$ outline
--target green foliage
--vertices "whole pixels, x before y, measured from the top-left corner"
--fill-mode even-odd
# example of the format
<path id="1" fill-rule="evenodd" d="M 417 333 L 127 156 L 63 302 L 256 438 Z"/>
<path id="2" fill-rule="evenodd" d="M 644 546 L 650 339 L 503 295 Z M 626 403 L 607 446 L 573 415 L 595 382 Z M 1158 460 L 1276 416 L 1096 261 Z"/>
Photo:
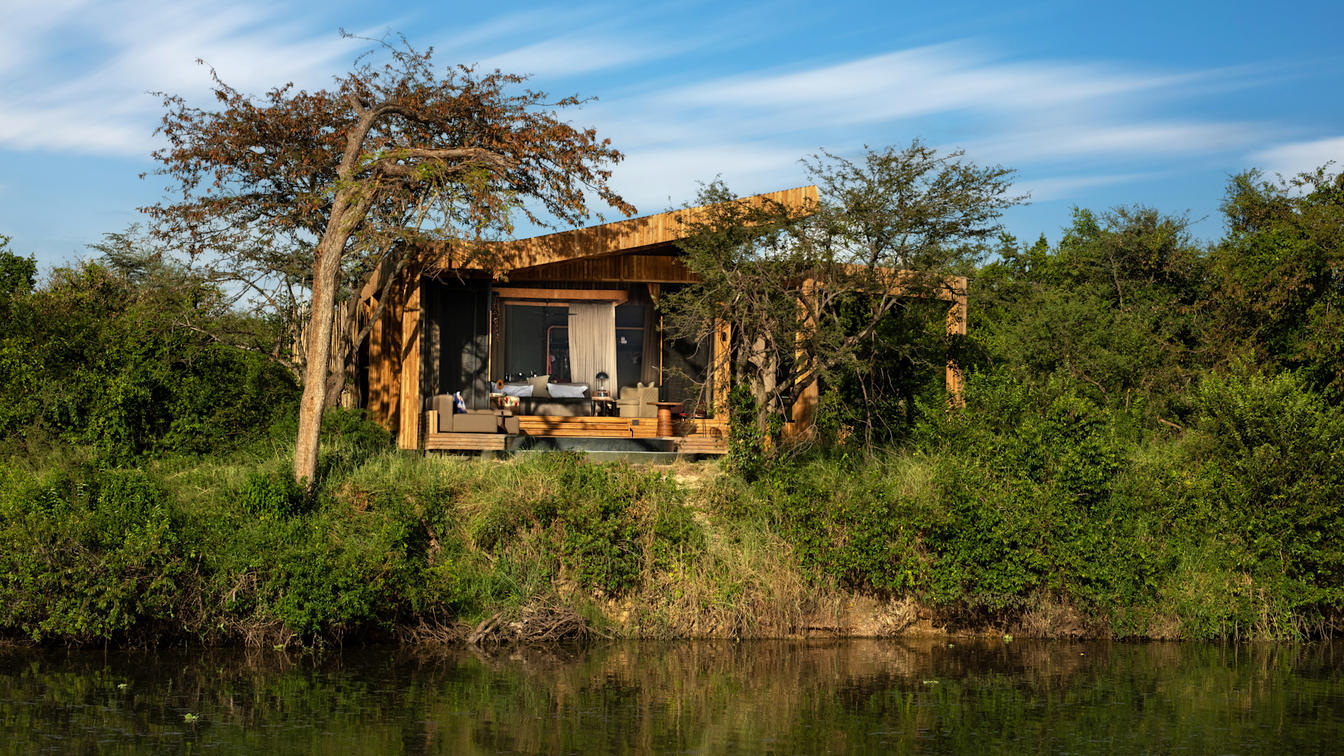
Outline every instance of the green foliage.
<path id="1" fill-rule="evenodd" d="M 853 466 L 816 461 L 797 467 L 779 466 L 747 494 L 768 502 L 768 514 L 793 545 L 805 574 L 852 589 L 897 594 L 918 587 L 922 560 L 915 539 L 918 529 L 912 519 L 920 516 L 924 503 L 901 493 L 894 480 L 874 470 L 863 471 Z"/>
<path id="2" fill-rule="evenodd" d="M 449 624 L 528 602 L 623 596 L 642 589 L 655 577 L 682 570 L 705 550 L 705 534 L 684 502 L 685 492 L 663 473 L 591 463 L 575 455 L 553 455 L 502 465 L 407 457 L 389 449 L 325 479 L 311 498 L 291 481 L 283 456 L 259 460 L 246 453 L 214 465 L 177 457 L 143 471 L 107 468 L 85 459 L 53 459 L 36 469 L 17 459 L 0 466 L 0 636 L 38 641 L 138 643 L 181 636 L 207 642 L 289 643 L 377 637 L 403 626 Z"/>
<path id="3" fill-rule="evenodd" d="M 0 303 L 7 304 L 11 298 L 24 296 L 30 293 L 35 283 L 36 275 L 36 262 L 33 257 L 23 258 L 10 251 L 10 237 L 0 234 Z"/>
<path id="4" fill-rule="evenodd" d="M 1285 181 L 1268 182 L 1255 170 L 1232 178 L 1222 207 L 1230 226 L 1228 236 L 1211 250 L 1211 278 L 1214 289 L 1209 308 L 1217 326 L 1210 339 L 1220 353 L 1234 358 L 1249 358 L 1268 369 L 1297 369 L 1311 386 L 1338 401 L 1344 397 L 1344 173 L 1331 173 L 1324 167 Z"/>
<path id="5" fill-rule="evenodd" d="M 715 357 L 731 375 L 734 385 L 746 385 L 755 397 L 760 428 L 771 415 L 783 423 L 799 398 L 814 385 L 860 382 L 876 391 L 849 391 L 847 404 L 862 408 L 865 424 L 885 415 L 883 402 L 922 378 L 911 364 L 928 365 L 928 340 L 893 338 L 906 322 L 907 297 L 946 295 L 947 276 L 976 262 L 998 232 L 1000 212 L 1020 201 L 1009 194 L 1010 169 L 975 166 L 960 151 L 943 154 L 916 139 L 909 146 L 871 149 L 855 160 L 824 152 L 803 162 L 818 192 L 818 201 L 795 207 L 770 200 L 737 203 L 735 195 L 719 181 L 704 186 L 695 211 L 682 218 L 687 234 L 678 244 L 696 283 L 663 297 L 659 305 L 670 333 L 699 343 L 711 335 L 716 322 L 725 320 L 732 325 L 732 340 Z"/>
<path id="6" fill-rule="evenodd" d="M 1320 171 L 1287 184 L 1267 184 L 1251 173 L 1233 180 L 1225 206 L 1230 233 L 1207 250 L 1186 237 L 1184 220 L 1137 207 L 1100 215 L 1079 209 L 1058 244 L 1003 241 L 998 258 L 972 275 L 969 337 L 946 340 L 937 307 L 895 307 L 873 322 L 862 291 L 834 297 L 821 339 L 866 334 L 862 355 L 824 369 L 819 445 L 805 454 L 780 447 L 781 395 L 763 398 L 751 380 L 737 380 L 726 404 L 732 421 L 724 478 L 685 489 L 666 474 L 556 454 L 493 464 L 404 455 L 390 449 L 389 434 L 360 411 L 327 411 L 317 485 L 310 495 L 291 482 L 286 454 L 295 433 L 292 381 L 268 359 L 222 346 L 192 327 L 245 331 L 260 349 L 272 330 L 230 312 L 215 287 L 115 239 L 101 261 L 57 270 L 35 287 L 34 265 L 0 245 L 0 390 L 0 636 L 48 642 L 138 642 L 177 636 L 207 641 L 305 642 L 379 636 L 399 627 L 436 627 L 534 603 L 640 602 L 657 591 L 660 609 L 635 612 L 668 634 L 701 627 L 669 617 L 721 610 L 732 635 L 753 631 L 742 617 L 806 584 L 818 596 L 835 588 L 919 600 L 945 622 L 1020 624 L 1021 633 L 1107 633 L 1122 637 L 1313 637 L 1335 632 L 1344 620 L 1344 421 L 1340 408 L 1340 252 L 1344 229 L 1339 176 Z M 796 356 L 797 302 L 786 297 L 757 304 L 781 355 Z M 716 246 L 701 238 L 703 255 L 767 249 L 778 227 L 740 225 Z M 945 351 L 968 369 L 964 409 L 948 409 L 938 376 Z M 764 561 L 781 575 L 776 584 L 756 582 L 748 574 Z M 716 280 L 725 296 L 744 280 L 728 266 Z M 797 627 L 800 599 L 771 627 Z M 754 274 L 790 276 L 765 255 Z"/>
<path id="7" fill-rule="evenodd" d="M 132 265 L 124 259 L 117 265 L 92 262 L 55 270 L 35 292 L 20 286 L 6 302 L 10 317 L 0 342 L 0 438 L 12 444 L 44 436 L 98 447 L 110 459 L 125 460 L 140 454 L 169 452 L 195 454 L 228 449 L 265 430 L 278 409 L 294 395 L 294 383 L 284 371 L 261 355 L 223 346 L 187 323 L 227 330 L 253 331 L 258 339 L 265 338 L 264 324 L 238 318 L 226 311 L 221 291 L 165 263 Z"/>
<path id="8" fill-rule="evenodd" d="M 556 454 L 537 461 L 534 474 L 545 476 L 548 485 L 515 499 L 494 502 L 477 516 L 469 531 L 477 546 L 493 553 L 506 551 L 531 528 L 554 554 L 556 575 L 565 570 L 586 589 L 614 596 L 628 592 L 640 583 L 646 571 L 659 565 L 665 566 L 677 555 L 703 548 L 703 534 L 680 500 L 682 496 L 673 482 L 664 475 L 636 471 L 626 466 L 592 464 L 570 454 Z"/>
<path id="9" fill-rule="evenodd" d="M 238 498 L 246 511 L 263 520 L 281 519 L 305 512 L 310 509 L 311 500 L 304 488 L 296 483 L 290 475 L 254 471 L 249 474 L 238 494 Z"/>
<path id="10" fill-rule="evenodd" d="M 1104 411 L 1072 394 L 1046 402 L 1027 387 L 1007 379 L 974 379 L 970 382 L 968 409 L 950 416 L 933 411 L 919 432 L 932 456 L 909 458 L 897 464 L 870 459 L 853 462 L 814 462 L 797 469 L 781 469 L 752 493 L 765 499 L 798 551 L 805 569 L 851 588 L 893 594 L 912 593 L 948 610 L 993 612 L 1021 608 L 1038 595 L 1061 594 L 1101 610 L 1142 599 L 1141 588 L 1148 576 L 1143 557 L 1132 546 L 1127 521 L 1112 511 L 1111 484 L 1121 466 L 1120 455 Z"/>
<path id="11" fill-rule="evenodd" d="M 182 557 L 175 511 L 160 482 L 143 472 L 93 468 L 53 469 L 31 478 L 26 470 L 4 467 L 0 481 L 0 627 L 38 641 L 58 639 L 79 642 L 152 638 L 175 617 L 188 567 Z"/>
<path id="12" fill-rule="evenodd" d="M 1210 377 L 1199 386 L 1197 426 L 1180 444 L 1176 471 L 1167 488 L 1175 526 L 1219 536 L 1204 555 L 1238 584 L 1226 587 L 1232 598 L 1218 629 L 1226 633 L 1236 626 L 1275 635 L 1295 635 L 1319 629 L 1321 624 L 1339 615 L 1344 604 L 1344 419 L 1291 376 L 1251 376 Z"/>
<path id="13" fill-rule="evenodd" d="M 730 469 L 745 480 L 755 481 L 765 469 L 768 462 L 766 447 L 766 431 L 759 426 L 760 414 L 756 399 L 750 388 L 742 382 L 732 387 L 728 398 L 729 430 L 727 462 Z"/>
<path id="14" fill-rule="evenodd" d="M 1184 411 L 1182 392 L 1205 362 L 1202 346 L 1206 259 L 1185 231 L 1187 219 L 1163 216 L 1150 208 L 1121 208 L 1099 217 L 1087 210 L 1075 210 L 1073 221 L 1054 250 L 1043 241 L 1022 249 L 1006 239 L 999 260 L 980 269 L 971 281 L 970 332 L 985 351 L 974 362 L 988 363 L 1022 381 L 1041 385 L 1071 383 L 1070 389 L 1100 405 L 1120 410 L 1140 409 L 1143 421 L 1153 426 Z"/>

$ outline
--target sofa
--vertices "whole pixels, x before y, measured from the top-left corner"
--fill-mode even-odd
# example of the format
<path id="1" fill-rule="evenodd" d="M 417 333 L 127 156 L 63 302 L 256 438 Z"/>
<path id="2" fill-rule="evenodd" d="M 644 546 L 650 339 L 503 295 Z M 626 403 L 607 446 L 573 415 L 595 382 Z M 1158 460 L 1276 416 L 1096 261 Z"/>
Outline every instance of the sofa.
<path id="1" fill-rule="evenodd" d="M 518 434 L 520 430 L 520 422 L 511 410 L 470 410 L 464 414 L 456 412 L 454 397 L 450 393 L 432 396 L 427 402 L 427 410 L 436 414 L 436 427 L 428 427 L 429 432 L 454 433 L 501 433 Z"/>
<path id="2" fill-rule="evenodd" d="M 501 390 L 507 395 L 517 396 L 519 400 L 518 415 L 575 417 L 592 415 L 592 405 L 590 388 L 586 383 L 550 382 L 548 376 L 537 376 L 523 381 L 503 384 Z M 555 386 L 561 386 L 577 396 L 553 396 L 550 389 Z"/>

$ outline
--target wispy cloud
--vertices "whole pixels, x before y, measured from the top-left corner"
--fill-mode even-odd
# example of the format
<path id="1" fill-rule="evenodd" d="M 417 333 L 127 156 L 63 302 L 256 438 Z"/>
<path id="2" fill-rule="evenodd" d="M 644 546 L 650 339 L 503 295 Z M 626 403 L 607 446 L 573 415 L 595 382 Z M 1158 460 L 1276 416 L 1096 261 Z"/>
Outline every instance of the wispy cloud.
<path id="1" fill-rule="evenodd" d="M 1286 178 L 1305 172 L 1309 172 L 1334 160 L 1334 169 L 1339 171 L 1344 163 L 1344 136 L 1286 143 L 1256 152 L 1250 156 L 1251 164 L 1271 174 L 1280 174 Z"/>
<path id="2" fill-rule="evenodd" d="M 223 6 L 198 0 L 166 6 L 123 0 L 104 3 L 64 2 L 53 8 L 28 3 L 10 11 L 16 23 L 0 31 L 0 48 L 12 51 L 0 60 L 10 84 L 0 96 L 0 145 L 23 150 L 58 150 L 97 154 L 146 154 L 160 103 L 147 92 L 164 91 L 200 96 L 209 87 L 208 73 L 194 63 L 199 57 L 218 70 L 225 80 L 246 91 L 259 90 L 287 81 L 309 86 L 321 83 L 338 62 L 348 59 L 358 44 L 338 37 L 332 29 L 315 29 L 282 21 L 276 9 L 258 4 Z"/>
<path id="3" fill-rule="evenodd" d="M 1155 122 L 1105 123 L 1090 121 L 1077 121 L 1041 128 L 1021 127 L 987 139 L 968 142 L 962 145 L 973 157 L 981 160 L 1014 164 L 1067 161 L 1082 157 L 1124 159 L 1139 157 L 1169 157 L 1175 155 L 1191 156 L 1241 149 L 1262 139 L 1271 128 L 1263 124 L 1228 122 Z"/>
<path id="4" fill-rule="evenodd" d="M 1015 193 L 1028 194 L 1030 202 L 1044 202 L 1069 197 L 1082 190 L 1100 187 L 1149 180 L 1161 174 L 1150 172 L 1131 173 L 1030 178 L 1017 182 L 1013 188 Z"/>
<path id="5" fill-rule="evenodd" d="M 938 145 L 966 147 L 974 160 L 1070 176 L 1037 183 L 1037 197 L 1127 180 L 1143 161 L 1179 161 L 1182 157 L 1246 151 L 1283 133 L 1271 123 L 1193 118 L 1181 99 L 1191 93 L 1263 83 L 1252 69 L 1175 70 L 1086 60 L 1012 59 L 985 45 L 954 41 L 847 59 L 835 58 L 697 80 L 678 75 L 673 83 L 597 92 L 598 83 L 583 83 L 583 92 L 605 95 L 602 101 L 570 116 L 577 122 L 596 126 L 629 156 L 614 175 L 618 187 L 643 208 L 689 200 L 697 182 L 721 175 L 740 192 L 766 190 L 802 179 L 797 159 L 820 148 L 845 153 L 922 134 Z M 306 87 L 326 85 L 332 73 L 345 70 L 361 43 L 340 39 L 332 28 L 297 19 L 280 5 L 251 0 L 226 4 L 195 0 L 168 5 L 142 0 L 11 0 L 0 18 L 0 147 L 18 150 L 56 150 L 145 157 L 160 110 L 153 89 L 202 98 L 210 80 L 194 59 L 203 57 L 227 81 L 245 91 L 260 91 L 289 80 Z M 553 6 L 508 13 L 437 33 L 442 58 L 538 75 L 540 81 L 605 74 L 619 75 L 725 42 L 713 30 L 651 37 L 645 30 L 659 26 L 648 10 L 614 15 L 604 8 Z M 1258 154 L 1264 164 L 1300 165 L 1339 148 L 1338 139 L 1288 144 Z"/>
<path id="6" fill-rule="evenodd" d="M 816 68 L 766 75 L 740 76 L 691 86 L 668 93 L 669 98 L 693 106 L 727 106 L 758 109 L 843 123 L 883 121 L 958 110 L 1020 111 L 1080 103 L 1141 91 L 1170 87 L 1199 78 L 1205 74 L 1170 74 L 1127 71 L 1094 64 L 1001 62 L 965 43 L 950 43 L 909 49 Z"/>
<path id="7" fill-rule="evenodd" d="M 633 195 L 652 195 L 654 181 L 664 194 L 682 177 L 710 178 L 721 173 L 739 191 L 767 190 L 772 182 L 800 179 L 797 159 L 822 147 L 841 153 L 856 151 L 866 143 L 904 142 L 915 135 L 925 135 L 945 148 L 964 147 L 974 161 L 1018 167 L 1086 163 L 1097 175 L 1071 180 L 1073 190 L 1115 183 L 1135 174 L 1133 164 L 1244 150 L 1278 131 L 1270 124 L 1230 120 L 1196 120 L 1178 106 L 1183 96 L 1206 87 L 1232 88 L 1251 71 L 1235 69 L 1164 71 L 1089 62 L 1004 60 L 968 42 L 919 47 L 847 61 L 711 79 L 605 101 L 585 115 L 627 151 L 636 167 L 617 172 L 617 178 Z M 1067 186 L 1058 182 L 1040 187 L 1054 197 Z M 766 157 L 781 161 L 769 167 Z"/>
<path id="8" fill-rule="evenodd" d="M 498 69 L 511 72 L 557 78 L 627 66 L 664 57 L 668 51 L 664 46 L 650 41 L 627 40 L 597 35 L 576 35 L 545 40 L 517 48 L 501 54 L 488 57 L 478 63 L 483 70 Z"/>

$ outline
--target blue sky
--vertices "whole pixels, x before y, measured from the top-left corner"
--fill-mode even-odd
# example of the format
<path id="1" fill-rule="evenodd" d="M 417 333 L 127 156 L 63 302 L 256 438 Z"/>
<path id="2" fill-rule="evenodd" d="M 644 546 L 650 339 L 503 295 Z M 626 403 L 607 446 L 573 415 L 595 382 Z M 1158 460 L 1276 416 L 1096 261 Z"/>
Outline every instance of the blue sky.
<path id="1" fill-rule="evenodd" d="M 735 2 L 565 3 L 147 2 L 132 0 L 3 0 L 0 10 L 0 231 L 45 267 L 87 255 L 85 245 L 140 218 L 135 208 L 156 201 L 163 187 L 148 171 L 160 104 L 148 91 L 171 91 L 206 104 L 208 72 L 193 62 L 203 57 L 237 88 L 257 92 L 288 80 L 309 88 L 325 86 L 360 50 L 338 28 L 374 35 L 400 30 L 417 46 L 435 45 L 441 62 L 467 62 L 535 75 L 534 85 L 554 93 L 598 97 L 572 116 L 576 122 L 595 126 L 628 155 L 615 174 L 615 187 L 647 214 L 693 199 L 699 181 L 720 177 L 742 194 L 805 184 L 798 159 L 822 148 L 843 154 L 920 137 L 937 147 L 963 147 L 974 161 L 1018 169 L 1018 190 L 1032 193 L 1032 204 L 1009 211 L 1005 225 L 1020 238 L 1057 237 L 1074 205 L 1099 209 L 1140 202 L 1174 213 L 1189 211 L 1199 237 L 1216 238 L 1222 229 L 1216 208 L 1228 176 L 1249 167 L 1290 174 L 1344 155 L 1344 55 L 1336 41 L 1344 20 L 1344 2 L 953 2 Z"/>

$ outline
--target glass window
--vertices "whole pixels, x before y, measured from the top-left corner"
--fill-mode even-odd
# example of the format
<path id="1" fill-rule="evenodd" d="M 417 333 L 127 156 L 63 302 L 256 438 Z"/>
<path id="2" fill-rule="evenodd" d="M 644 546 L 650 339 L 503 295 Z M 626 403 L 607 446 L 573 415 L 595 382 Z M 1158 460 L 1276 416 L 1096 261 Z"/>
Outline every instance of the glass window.
<path id="1" fill-rule="evenodd" d="M 504 304 L 504 378 L 510 380 L 537 375 L 550 375 L 555 381 L 568 381 L 570 377 L 568 327 L 568 308 L 563 306 L 538 306 L 527 304 Z"/>
<path id="2" fill-rule="evenodd" d="M 645 324 L 647 309 L 643 303 L 636 302 L 619 305 L 615 308 L 616 328 L 617 386 L 633 386 L 641 381 L 644 354 Z"/>

